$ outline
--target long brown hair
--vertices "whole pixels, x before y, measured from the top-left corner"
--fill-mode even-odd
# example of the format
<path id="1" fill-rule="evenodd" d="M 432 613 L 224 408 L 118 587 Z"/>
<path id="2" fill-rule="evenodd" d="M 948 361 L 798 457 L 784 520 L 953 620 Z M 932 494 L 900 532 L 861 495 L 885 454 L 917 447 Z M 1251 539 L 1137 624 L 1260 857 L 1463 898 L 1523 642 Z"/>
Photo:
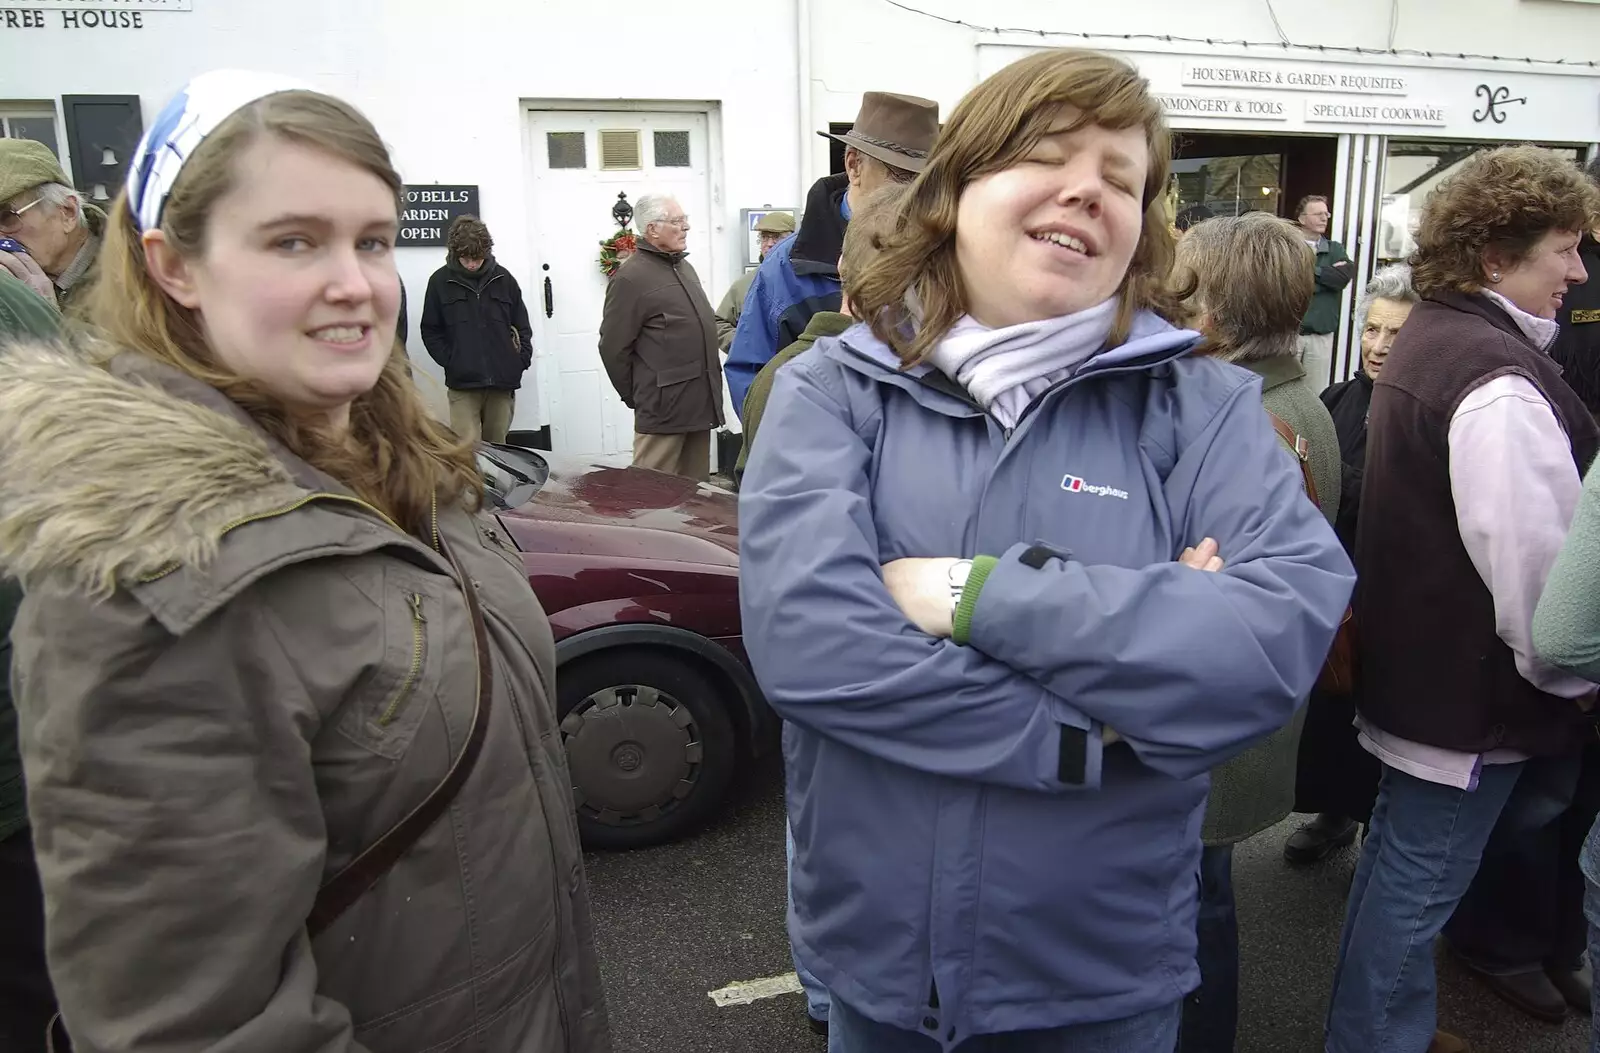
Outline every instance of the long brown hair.
<path id="1" fill-rule="evenodd" d="M 883 239 L 882 250 L 857 282 L 851 300 L 857 312 L 907 365 L 920 361 L 968 309 L 956 257 L 956 226 L 960 195 L 971 181 L 1018 164 L 1055 127 L 1065 106 L 1079 111 L 1072 130 L 1094 124 L 1113 130 L 1142 127 L 1149 152 L 1149 165 L 1142 196 L 1144 214 L 1140 238 L 1118 294 L 1119 304 L 1111 335 L 1113 343 L 1125 339 L 1137 309 L 1149 309 L 1170 318 L 1182 317 L 1178 298 L 1165 284 L 1173 261 L 1174 239 L 1165 214 L 1164 192 L 1169 177 L 1171 141 L 1161 108 L 1136 70 L 1121 60 L 1092 51 L 1065 49 L 1039 53 L 1014 63 L 975 87 L 959 104 L 938 137 L 925 168 L 912 185 L 894 233 Z M 913 333 L 908 326 L 907 293 L 914 293 L 921 315 Z"/>
<path id="2" fill-rule="evenodd" d="M 146 269 L 143 247 L 124 193 L 116 200 L 109 219 L 96 282 L 88 297 L 87 321 L 116 348 L 135 351 L 184 372 L 222 392 L 293 453 L 339 481 L 407 529 L 421 533 L 428 524 L 435 499 L 463 498 L 474 507 L 482 498 L 482 478 L 471 441 L 463 442 L 429 416 L 411 379 L 408 356 L 398 340 L 374 387 L 352 402 L 348 431 L 340 433 L 295 413 L 261 383 L 238 375 L 222 364 L 207 344 L 195 313 L 167 296 Z M 377 132 L 361 113 L 338 99 L 306 90 L 267 95 L 228 117 L 188 159 L 167 200 L 160 225 L 168 241 L 183 256 L 194 259 L 203 253 L 208 222 L 215 204 L 234 184 L 236 158 L 267 134 L 313 148 L 373 173 L 394 191 L 398 215 L 401 181 Z"/>

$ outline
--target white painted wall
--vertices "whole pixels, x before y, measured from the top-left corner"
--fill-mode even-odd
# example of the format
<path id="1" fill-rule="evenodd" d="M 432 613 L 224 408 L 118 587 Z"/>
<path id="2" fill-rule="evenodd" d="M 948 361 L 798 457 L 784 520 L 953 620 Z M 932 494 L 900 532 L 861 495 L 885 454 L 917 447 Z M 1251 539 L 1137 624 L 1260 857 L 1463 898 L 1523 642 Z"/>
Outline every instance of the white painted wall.
<path id="1" fill-rule="evenodd" d="M 720 126 L 713 130 L 713 259 L 695 264 L 717 297 L 740 269 L 739 208 L 791 204 L 802 199 L 798 157 L 795 6 L 788 0 L 702 0 L 671 5 L 652 0 L 297 0 L 192 0 L 192 11 L 147 11 L 141 29 L 64 29 L 60 12 L 46 9 L 41 29 L 0 29 L 0 101 L 57 100 L 65 94 L 138 94 L 148 123 L 174 90 L 195 73 L 224 66 L 267 69 L 299 76 L 362 107 L 384 136 L 407 183 L 477 183 L 499 259 L 516 275 L 534 311 L 540 285 L 533 271 L 523 127 L 524 102 L 532 100 L 628 100 L 692 100 L 713 103 Z M 413 356 L 425 371 L 437 373 L 415 333 L 427 276 L 443 262 L 442 248 L 401 249 L 400 268 L 411 302 Z M 608 215 L 593 216 L 596 242 L 613 232 Z"/>
<path id="2" fill-rule="evenodd" d="M 192 11 L 146 11 L 142 29 L 64 29 L 60 11 L 44 10 L 41 29 L 6 29 L 4 9 L 61 6 L 60 0 L 0 0 L 0 104 L 80 94 L 138 94 L 148 120 L 171 92 L 195 72 L 225 66 L 268 68 L 298 75 L 363 107 L 384 134 L 408 183 L 477 183 L 500 258 L 517 276 L 534 311 L 539 306 L 522 121 L 526 104 L 559 99 L 601 109 L 609 102 L 704 102 L 711 113 L 713 259 L 694 261 L 708 287 L 718 296 L 738 271 L 740 207 L 799 205 L 810 182 L 827 171 L 828 145 L 814 130 L 854 118 L 864 90 L 889 90 L 935 98 L 944 114 L 987 72 L 1032 46 L 1090 46 L 1154 56 L 1141 63 L 1160 92 L 1182 91 L 1182 53 L 1236 61 L 1403 64 L 1428 91 L 1448 97 L 1458 120 L 1481 68 L 1503 74 L 1521 91 L 1542 68 L 1480 60 L 1415 57 L 1359 59 L 1279 47 L 1280 33 L 1293 43 L 1600 62 L 1600 4 L 1529 0 L 1339 0 L 1132 0 L 865 0 L 605 0 L 191 0 Z M 1539 138 L 1600 142 L 1600 70 L 1584 68 L 1584 76 L 1542 77 Z M 442 249 L 403 249 L 399 266 L 412 298 L 413 350 L 424 372 L 437 373 L 414 334 L 426 278 L 442 261 Z M 1123 34 L 1212 38 L 1216 45 L 1120 38 Z M 1481 126 L 1484 138 L 1517 138 L 1516 124 Z M 1381 128 L 1325 128 L 1318 131 L 1382 135 Z M 596 240 L 608 233 L 608 217 L 596 215 Z M 118 0 L 114 7 L 172 0 Z M 1250 49 L 1219 42 L 1251 41 Z"/>

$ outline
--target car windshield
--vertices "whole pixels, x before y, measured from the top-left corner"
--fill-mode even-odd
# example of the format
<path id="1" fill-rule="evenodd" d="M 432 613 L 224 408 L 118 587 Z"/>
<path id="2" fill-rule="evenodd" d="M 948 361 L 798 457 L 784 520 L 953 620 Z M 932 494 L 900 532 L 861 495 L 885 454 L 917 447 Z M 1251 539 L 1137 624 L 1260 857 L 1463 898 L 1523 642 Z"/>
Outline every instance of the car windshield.
<path id="1" fill-rule="evenodd" d="M 535 497 L 548 479 L 550 472 L 548 464 L 538 453 L 528 449 L 499 445 L 479 444 L 478 457 L 489 499 L 499 511 L 514 509 L 526 504 Z"/>

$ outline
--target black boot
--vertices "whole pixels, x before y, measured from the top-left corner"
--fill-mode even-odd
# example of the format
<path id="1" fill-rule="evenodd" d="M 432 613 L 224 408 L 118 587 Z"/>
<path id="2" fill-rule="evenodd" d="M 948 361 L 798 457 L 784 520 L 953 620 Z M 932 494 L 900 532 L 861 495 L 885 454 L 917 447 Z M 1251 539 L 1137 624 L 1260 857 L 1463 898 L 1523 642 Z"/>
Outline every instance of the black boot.
<path id="1" fill-rule="evenodd" d="M 1287 862 L 1298 865 L 1312 864 L 1325 858 L 1335 850 L 1353 843 L 1358 831 L 1359 824 L 1345 816 L 1322 812 L 1289 837 L 1284 848 L 1284 856 Z"/>

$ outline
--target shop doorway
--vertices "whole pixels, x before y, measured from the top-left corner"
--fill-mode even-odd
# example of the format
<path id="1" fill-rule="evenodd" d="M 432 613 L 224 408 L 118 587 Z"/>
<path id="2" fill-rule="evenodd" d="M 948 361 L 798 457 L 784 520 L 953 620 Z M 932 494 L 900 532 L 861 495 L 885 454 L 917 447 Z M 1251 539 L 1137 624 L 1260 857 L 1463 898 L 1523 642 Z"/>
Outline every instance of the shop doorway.
<path id="1" fill-rule="evenodd" d="M 1174 216 L 1192 208 L 1191 216 L 1233 216 L 1252 211 L 1265 211 L 1293 220 L 1296 204 L 1307 195 L 1321 195 L 1332 201 L 1336 177 L 1338 137 L 1334 136 L 1293 136 L 1179 131 L 1174 133 Z"/>

